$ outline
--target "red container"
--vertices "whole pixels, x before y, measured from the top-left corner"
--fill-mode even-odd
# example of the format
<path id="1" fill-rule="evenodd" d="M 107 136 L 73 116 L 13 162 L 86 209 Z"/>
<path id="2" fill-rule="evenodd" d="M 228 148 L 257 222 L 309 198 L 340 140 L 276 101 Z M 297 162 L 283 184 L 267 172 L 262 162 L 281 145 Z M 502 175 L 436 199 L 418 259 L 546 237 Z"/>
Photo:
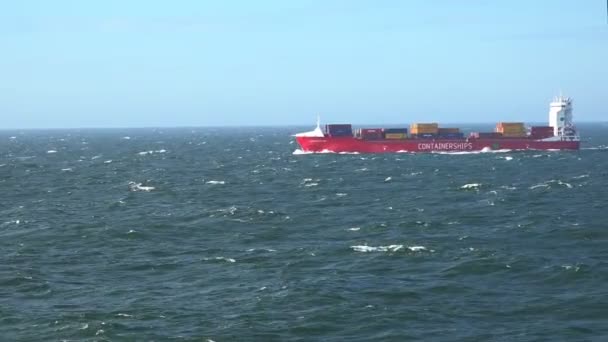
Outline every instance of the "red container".
<path id="1" fill-rule="evenodd" d="M 531 133 L 546 133 L 551 132 L 551 134 L 554 130 L 552 126 L 535 126 L 531 127 Z"/>

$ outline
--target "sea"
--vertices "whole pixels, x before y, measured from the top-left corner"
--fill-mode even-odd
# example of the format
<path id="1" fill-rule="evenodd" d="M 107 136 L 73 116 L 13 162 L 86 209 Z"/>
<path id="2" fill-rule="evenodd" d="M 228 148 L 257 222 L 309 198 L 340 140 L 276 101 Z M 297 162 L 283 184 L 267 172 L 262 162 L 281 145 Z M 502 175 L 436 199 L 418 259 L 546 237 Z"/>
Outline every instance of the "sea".
<path id="1" fill-rule="evenodd" d="M 579 124 L 583 142 L 581 151 L 507 151 L 480 153 L 308 154 L 301 151 L 291 135 L 310 127 L 187 128 L 0 130 L 0 341 L 549 341 L 608 341 L 608 123 Z"/>

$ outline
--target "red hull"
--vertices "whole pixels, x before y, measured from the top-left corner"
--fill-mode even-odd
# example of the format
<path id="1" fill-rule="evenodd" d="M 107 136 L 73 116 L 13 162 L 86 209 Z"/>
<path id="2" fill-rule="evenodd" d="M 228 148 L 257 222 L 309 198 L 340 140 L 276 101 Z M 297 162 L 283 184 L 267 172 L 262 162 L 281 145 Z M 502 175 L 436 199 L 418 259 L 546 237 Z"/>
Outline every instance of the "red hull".
<path id="1" fill-rule="evenodd" d="M 364 140 L 351 137 L 313 137 L 299 136 L 295 138 L 304 152 L 322 152 L 327 151 L 339 153 L 341 152 L 376 153 L 413 152 L 455 152 L 478 151 L 490 149 L 496 150 L 579 150 L 581 141 L 545 141 L 526 138 L 508 139 L 455 139 L 451 140 L 437 139 L 374 140 Z"/>

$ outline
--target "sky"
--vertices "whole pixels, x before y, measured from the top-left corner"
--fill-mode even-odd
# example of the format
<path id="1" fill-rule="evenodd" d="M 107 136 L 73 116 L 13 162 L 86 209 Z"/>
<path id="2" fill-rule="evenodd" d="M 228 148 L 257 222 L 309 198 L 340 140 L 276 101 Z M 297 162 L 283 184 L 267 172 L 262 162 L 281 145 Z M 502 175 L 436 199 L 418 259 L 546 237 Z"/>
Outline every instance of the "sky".
<path id="1" fill-rule="evenodd" d="M 68 1 L 22 0 L 0 2 L 0 128 L 30 128 L 293 125 L 313 125 L 318 114 L 324 122 L 335 123 L 486 122 L 515 120 L 540 123 L 547 118 L 549 101 L 560 92 L 573 97 L 575 121 L 605 121 L 608 115 L 608 27 L 605 0 L 307 0 L 227 0 L 221 1 L 191 0 L 169 1 L 141 0 Z"/>

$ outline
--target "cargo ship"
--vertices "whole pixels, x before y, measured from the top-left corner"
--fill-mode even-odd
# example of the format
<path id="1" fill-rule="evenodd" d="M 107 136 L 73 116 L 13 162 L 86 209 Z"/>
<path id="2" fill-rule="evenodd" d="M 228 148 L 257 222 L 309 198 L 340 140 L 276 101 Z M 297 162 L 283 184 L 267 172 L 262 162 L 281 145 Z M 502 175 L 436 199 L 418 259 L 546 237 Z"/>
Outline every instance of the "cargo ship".
<path id="1" fill-rule="evenodd" d="M 451 127 L 442 127 L 436 123 L 412 123 L 409 127 L 385 128 L 361 128 L 354 130 L 351 124 L 328 124 L 322 129 L 318 119 L 317 126 L 313 131 L 295 134 L 295 138 L 303 152 L 366 153 L 451 152 L 506 150 L 578 150 L 580 146 L 580 137 L 573 122 L 571 98 L 560 95 L 550 103 L 549 122 L 547 126 L 527 126 L 522 122 L 499 122 L 493 132 L 470 132 L 466 135 L 459 128 Z"/>

